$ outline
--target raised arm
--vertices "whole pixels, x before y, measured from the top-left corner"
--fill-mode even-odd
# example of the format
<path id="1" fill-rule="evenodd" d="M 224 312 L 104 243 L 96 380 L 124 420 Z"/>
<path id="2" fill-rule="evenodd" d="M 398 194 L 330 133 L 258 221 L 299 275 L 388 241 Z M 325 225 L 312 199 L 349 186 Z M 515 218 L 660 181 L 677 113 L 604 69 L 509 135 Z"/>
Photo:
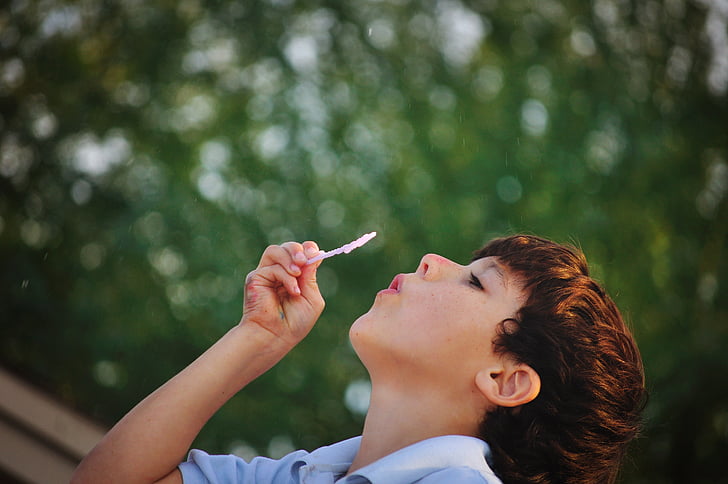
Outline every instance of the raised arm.
<path id="1" fill-rule="evenodd" d="M 192 442 L 206 422 L 230 397 L 273 366 L 307 335 L 325 306 L 316 282 L 317 263 L 305 265 L 307 260 L 320 252 L 313 241 L 302 244 L 290 242 L 279 246 L 270 246 L 264 252 L 257 268 L 246 276 L 243 317 L 241 321 L 189 366 L 141 402 L 119 421 L 81 463 L 74 474 L 72 483 L 123 483 L 182 482 L 176 467 L 184 458 Z"/>

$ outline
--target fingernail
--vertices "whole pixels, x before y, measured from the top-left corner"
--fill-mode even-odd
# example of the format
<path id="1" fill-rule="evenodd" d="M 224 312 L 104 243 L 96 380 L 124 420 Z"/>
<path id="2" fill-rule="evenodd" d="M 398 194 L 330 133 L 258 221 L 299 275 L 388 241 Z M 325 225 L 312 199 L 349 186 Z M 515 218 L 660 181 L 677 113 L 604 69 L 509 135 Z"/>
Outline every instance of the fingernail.
<path id="1" fill-rule="evenodd" d="M 294 256 L 294 260 L 299 261 L 297 262 L 303 263 L 307 261 L 307 258 L 305 254 L 301 252 L 297 252 Z"/>
<path id="2" fill-rule="evenodd" d="M 319 251 L 315 249 L 312 247 L 308 247 L 305 251 L 307 258 L 309 258 L 309 259 L 317 255 Z"/>
<path id="3" fill-rule="evenodd" d="M 296 273 L 300 272 L 300 267 L 296 264 L 294 263 L 289 266 L 289 270 L 294 273 Z"/>

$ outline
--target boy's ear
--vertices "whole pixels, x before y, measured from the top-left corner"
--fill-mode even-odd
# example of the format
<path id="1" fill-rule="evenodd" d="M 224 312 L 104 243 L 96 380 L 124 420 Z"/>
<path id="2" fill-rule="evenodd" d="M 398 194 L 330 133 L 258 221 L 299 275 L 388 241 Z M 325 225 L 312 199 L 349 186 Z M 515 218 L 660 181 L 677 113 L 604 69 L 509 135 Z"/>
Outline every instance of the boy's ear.
<path id="1" fill-rule="evenodd" d="M 485 397 L 492 403 L 498 406 L 513 407 L 525 404 L 533 400 L 539 394 L 541 386 L 540 377 L 536 371 L 527 365 L 510 361 L 503 360 L 501 366 L 484 369 L 477 373 L 475 379 L 476 386 Z"/>

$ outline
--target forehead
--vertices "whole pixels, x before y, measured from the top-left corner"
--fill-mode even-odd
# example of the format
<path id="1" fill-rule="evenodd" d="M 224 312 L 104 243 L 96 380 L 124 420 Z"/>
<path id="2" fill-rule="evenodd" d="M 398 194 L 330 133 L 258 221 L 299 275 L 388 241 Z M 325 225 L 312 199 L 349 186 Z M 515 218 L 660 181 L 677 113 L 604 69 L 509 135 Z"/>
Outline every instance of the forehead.
<path id="1" fill-rule="evenodd" d="M 504 264 L 495 256 L 490 256 L 477 259 L 472 261 L 469 266 L 472 270 L 480 272 L 493 272 L 501 279 L 506 279 L 512 277 L 508 267 Z"/>

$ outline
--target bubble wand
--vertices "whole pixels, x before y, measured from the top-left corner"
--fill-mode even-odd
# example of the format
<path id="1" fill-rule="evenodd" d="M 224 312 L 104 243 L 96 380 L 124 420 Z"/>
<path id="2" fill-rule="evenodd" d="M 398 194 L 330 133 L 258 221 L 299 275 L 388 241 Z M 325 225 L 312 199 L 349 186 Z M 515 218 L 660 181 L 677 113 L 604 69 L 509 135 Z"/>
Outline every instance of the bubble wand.
<path id="1" fill-rule="evenodd" d="M 370 232 L 353 241 L 333 250 L 324 252 L 308 260 L 306 265 L 343 253 L 347 254 L 353 250 L 366 244 L 378 234 L 375 232 Z"/>

